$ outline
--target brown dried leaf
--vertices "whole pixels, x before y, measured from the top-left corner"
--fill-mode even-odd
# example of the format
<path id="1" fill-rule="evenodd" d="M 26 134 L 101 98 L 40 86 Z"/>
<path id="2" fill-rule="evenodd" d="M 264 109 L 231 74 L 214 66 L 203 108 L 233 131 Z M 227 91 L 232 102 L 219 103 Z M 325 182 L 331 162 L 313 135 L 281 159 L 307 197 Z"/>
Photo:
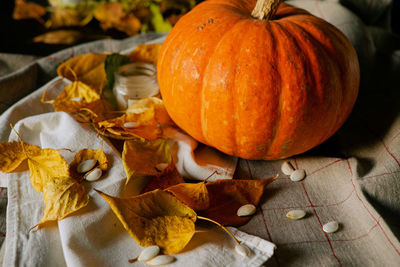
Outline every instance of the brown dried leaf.
<path id="1" fill-rule="evenodd" d="M 261 180 L 239 180 L 233 179 L 219 180 L 206 183 L 206 186 L 209 194 L 210 202 L 210 206 L 208 209 L 201 211 L 199 215 L 209 218 L 218 222 L 223 225 L 238 226 L 246 224 L 251 218 L 251 216 L 245 217 L 241 217 L 237 216 L 237 210 L 242 206 L 246 204 L 252 204 L 257 206 L 262 196 L 267 185 L 277 178 L 277 177 L 266 178 Z"/>
<path id="2" fill-rule="evenodd" d="M 198 183 L 181 183 L 170 187 L 164 190 L 171 193 L 180 200 L 191 208 L 196 211 L 200 211 L 208 209 L 210 206 L 210 201 L 208 191 L 205 182 Z"/>
<path id="3" fill-rule="evenodd" d="M 46 9 L 42 6 L 33 2 L 27 2 L 24 0 L 15 0 L 15 5 L 13 13 L 13 19 L 17 20 L 30 19 L 35 19 L 39 21 L 41 23 L 43 23 L 43 19 L 41 17 L 46 14 Z"/>
<path id="4" fill-rule="evenodd" d="M 84 36 L 83 35 L 80 31 L 72 30 L 58 30 L 54 31 L 51 31 L 35 37 L 32 41 L 38 43 L 52 44 L 67 45 L 71 45 L 77 43 L 82 40 Z"/>
<path id="5" fill-rule="evenodd" d="M 141 27 L 141 23 L 139 19 L 135 17 L 133 13 L 129 13 L 125 12 L 121 3 L 117 2 L 111 3 L 104 3 L 99 6 L 94 12 L 94 17 L 100 22 L 100 26 L 105 30 L 111 28 L 115 28 L 129 35 L 136 35 L 139 31 Z"/>
<path id="6" fill-rule="evenodd" d="M 177 253 L 182 250 L 191 239 L 195 231 L 195 222 L 197 217 L 195 212 L 170 194 L 160 190 L 155 190 L 135 197 L 127 198 L 121 198 L 113 197 L 99 191 L 97 191 L 109 204 L 115 214 L 128 232 L 141 246 L 146 247 L 152 245 L 158 245 L 164 254 Z"/>

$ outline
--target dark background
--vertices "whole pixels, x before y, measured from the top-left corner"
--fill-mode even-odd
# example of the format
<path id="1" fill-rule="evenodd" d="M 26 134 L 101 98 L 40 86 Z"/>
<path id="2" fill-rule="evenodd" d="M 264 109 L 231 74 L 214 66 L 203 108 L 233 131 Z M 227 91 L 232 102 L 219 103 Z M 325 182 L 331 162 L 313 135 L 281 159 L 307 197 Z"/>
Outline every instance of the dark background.
<path id="1" fill-rule="evenodd" d="M 14 7 L 14 0 L 1 0 L 0 23 L 0 34 L 1 38 L 0 45 L 0 53 L 8 53 L 25 54 L 41 56 L 45 56 L 68 47 L 65 45 L 49 45 L 31 42 L 32 38 L 47 31 L 46 28 L 35 20 L 26 20 L 16 21 L 12 19 L 12 15 Z M 86 36 L 108 36 L 115 39 L 121 39 L 127 37 L 124 33 L 113 30 L 105 32 L 100 29 L 96 20 L 92 20 L 88 25 L 79 29 L 87 33 Z M 393 0 L 392 13 L 392 20 L 391 24 L 393 32 L 400 34 L 400 0 Z M 95 40 L 88 38 L 86 41 Z"/>

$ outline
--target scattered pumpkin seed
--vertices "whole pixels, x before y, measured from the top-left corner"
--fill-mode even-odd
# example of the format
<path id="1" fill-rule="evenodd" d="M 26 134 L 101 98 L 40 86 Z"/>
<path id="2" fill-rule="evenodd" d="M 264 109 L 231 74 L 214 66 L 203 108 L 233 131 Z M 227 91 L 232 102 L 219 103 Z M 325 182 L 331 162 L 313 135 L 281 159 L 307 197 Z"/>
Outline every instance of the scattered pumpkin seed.
<path id="1" fill-rule="evenodd" d="M 82 97 L 76 97 L 71 99 L 73 101 L 79 102 L 83 100 Z"/>
<path id="2" fill-rule="evenodd" d="M 92 170 L 88 172 L 84 175 L 84 179 L 88 181 L 95 181 L 99 179 L 102 175 L 102 171 L 101 169 L 97 167 Z"/>
<path id="3" fill-rule="evenodd" d="M 323 231 L 327 233 L 332 233 L 336 232 L 339 228 L 339 223 L 336 221 L 333 221 L 329 222 L 323 225 Z"/>
<path id="4" fill-rule="evenodd" d="M 294 220 L 298 220 L 303 218 L 304 216 L 305 218 L 306 212 L 304 210 L 296 209 L 298 210 L 293 210 L 289 211 L 286 215 L 286 217 Z"/>
<path id="5" fill-rule="evenodd" d="M 139 123 L 135 122 L 126 122 L 122 125 L 126 128 L 137 128 L 139 125 Z"/>
<path id="6" fill-rule="evenodd" d="M 165 170 L 168 166 L 170 164 L 166 163 L 159 163 L 154 167 L 160 172 L 161 172 Z"/>
<path id="7" fill-rule="evenodd" d="M 256 206 L 255 206 L 252 204 L 246 204 L 242 206 L 237 210 L 237 216 L 241 217 L 253 215 L 256 211 Z"/>
<path id="8" fill-rule="evenodd" d="M 281 168 L 282 172 L 286 175 L 291 175 L 295 170 L 289 161 L 285 161 L 282 165 Z"/>
<path id="9" fill-rule="evenodd" d="M 84 161 L 83 161 L 79 164 L 78 164 L 77 168 L 77 172 L 81 173 L 85 173 L 89 171 L 96 165 L 97 161 L 98 160 L 93 159 L 89 159 Z"/>
<path id="10" fill-rule="evenodd" d="M 245 245 L 241 243 L 242 244 L 237 244 L 235 247 L 235 252 L 244 257 L 248 257 L 249 256 L 251 252 L 250 248 Z"/>
<path id="11" fill-rule="evenodd" d="M 153 246 L 146 247 L 146 248 L 142 250 L 143 251 L 139 254 L 138 259 L 139 261 L 143 261 L 145 262 L 155 257 L 159 254 L 160 250 L 160 249 L 157 245 L 153 245 Z"/>
<path id="12" fill-rule="evenodd" d="M 297 182 L 303 180 L 305 178 L 306 174 L 305 175 L 305 170 L 301 169 L 297 169 L 299 170 L 295 170 L 290 176 L 290 179 L 295 182 Z"/>
<path id="13" fill-rule="evenodd" d="M 175 257 L 171 255 L 160 255 L 146 262 L 147 265 L 154 266 L 163 265 L 171 263 L 175 260 Z"/>

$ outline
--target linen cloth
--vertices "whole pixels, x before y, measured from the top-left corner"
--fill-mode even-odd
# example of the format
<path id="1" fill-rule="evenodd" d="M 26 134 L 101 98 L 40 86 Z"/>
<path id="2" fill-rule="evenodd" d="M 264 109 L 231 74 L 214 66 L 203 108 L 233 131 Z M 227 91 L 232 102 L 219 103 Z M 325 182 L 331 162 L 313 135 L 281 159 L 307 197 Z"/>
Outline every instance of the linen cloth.
<path id="1" fill-rule="evenodd" d="M 307 9 L 316 15 L 329 20 L 346 34 L 356 47 L 362 69 L 360 92 L 356 105 L 348 121 L 331 139 L 310 152 L 288 159 L 296 168 L 305 169 L 307 174 L 306 179 L 299 183 L 292 182 L 280 172 L 281 161 L 255 161 L 239 160 L 235 177 L 260 179 L 280 173 L 280 177 L 269 186 L 258 212 L 247 225 L 239 228 L 244 232 L 270 241 L 278 245 L 274 255 L 265 265 L 270 266 L 400 266 L 400 245 L 398 241 L 400 234 L 400 157 L 400 38 L 390 33 L 389 25 L 391 0 L 343 0 L 309 1 L 293 0 L 292 3 L 308 5 Z M 55 72 L 58 62 L 46 58 L 35 62 L 16 72 L 2 78 L 0 82 L 0 95 L 4 109 L 16 101 L 5 96 L 8 91 L 20 93 L 19 97 L 35 90 L 55 76 Z M 154 35 L 142 35 L 119 42 L 111 40 L 95 42 L 63 51 L 51 56 L 63 60 L 79 53 L 110 51 L 120 51 L 158 37 Z M 285 212 L 295 208 L 301 208 L 307 211 L 306 219 L 298 221 L 291 221 L 285 217 Z M 340 224 L 339 231 L 330 235 L 323 233 L 321 225 L 332 220 L 337 220 Z M 0 137 L 8 137 L 10 129 L 0 128 Z M 14 123 L 25 117 L 17 112 L 12 115 Z M 219 266 L 210 261 L 203 266 Z M 21 240 L 27 236 L 21 234 Z"/>

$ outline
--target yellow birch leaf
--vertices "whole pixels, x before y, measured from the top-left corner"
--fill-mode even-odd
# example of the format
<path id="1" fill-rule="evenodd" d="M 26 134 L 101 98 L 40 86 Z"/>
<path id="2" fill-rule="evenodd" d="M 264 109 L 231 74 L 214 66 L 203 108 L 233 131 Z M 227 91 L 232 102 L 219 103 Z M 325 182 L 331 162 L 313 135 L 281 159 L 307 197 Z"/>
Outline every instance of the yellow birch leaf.
<path id="1" fill-rule="evenodd" d="M 105 54 L 88 53 L 78 56 L 72 58 L 59 65 L 57 70 L 57 74 L 62 77 L 66 78 L 72 81 L 79 81 L 86 84 L 90 86 L 94 89 L 99 93 L 101 93 L 103 88 L 106 86 L 107 82 L 104 64 L 106 58 Z"/>
<path id="2" fill-rule="evenodd" d="M 76 113 L 80 111 L 80 109 L 86 107 L 88 103 L 94 102 L 100 100 L 100 94 L 89 86 L 84 83 L 79 81 L 75 81 L 66 87 L 64 89 L 56 99 L 52 103 L 54 107 L 55 111 L 63 111 L 69 113 Z M 41 101 L 44 102 L 44 100 Z"/>
<path id="3" fill-rule="evenodd" d="M 127 231 L 141 246 L 146 247 L 152 245 L 158 245 L 164 254 L 171 254 L 180 252 L 191 239 L 195 231 L 195 223 L 197 216 L 195 212 L 172 195 L 161 190 L 156 190 L 137 196 L 129 198 L 121 198 L 113 197 L 99 191 L 97 191 L 108 203 Z"/>
<path id="4" fill-rule="evenodd" d="M 41 221 L 37 226 L 40 228 L 45 222 L 51 221 L 60 220 L 64 218 L 74 212 L 84 207 L 88 204 L 89 200 L 89 196 L 86 191 L 85 187 L 69 177 L 57 177 L 50 180 L 44 185 L 43 190 L 43 197 L 45 205 L 44 215 Z"/>
<path id="5" fill-rule="evenodd" d="M 79 173 L 77 170 L 78 165 L 82 162 L 91 159 L 96 160 L 96 164 L 93 168 L 99 167 L 102 171 L 106 171 L 108 168 L 108 161 L 106 156 L 103 150 L 101 149 L 96 150 L 88 149 L 83 149 L 76 153 L 73 160 L 70 165 L 70 173 L 73 178 L 79 181 L 81 181 L 82 180 L 85 173 Z"/>
<path id="6" fill-rule="evenodd" d="M 208 209 L 210 205 L 210 201 L 208 191 L 205 182 L 198 183 L 181 183 L 170 187 L 164 190 L 171 193 L 180 200 L 194 210 L 197 211 Z"/>
<path id="7" fill-rule="evenodd" d="M 27 151 L 28 166 L 30 171 L 31 183 L 35 190 L 39 192 L 43 190 L 43 186 L 49 181 L 50 181 L 55 177 L 69 177 L 69 168 L 68 164 L 58 151 L 54 149 L 42 149 L 38 150 L 32 151 Z"/>
<path id="8" fill-rule="evenodd" d="M 0 171 L 8 173 L 14 172 L 27 158 L 27 154 L 25 151 L 32 153 L 36 153 L 42 149 L 40 147 L 28 144 L 25 144 L 21 142 L 6 142 L 4 143 L 0 143 Z"/>
<path id="9" fill-rule="evenodd" d="M 132 61 L 136 61 L 148 63 L 155 65 L 157 64 L 158 56 L 160 52 L 161 48 L 161 44 L 157 43 L 153 44 L 141 44 L 136 47 L 129 55 Z"/>

